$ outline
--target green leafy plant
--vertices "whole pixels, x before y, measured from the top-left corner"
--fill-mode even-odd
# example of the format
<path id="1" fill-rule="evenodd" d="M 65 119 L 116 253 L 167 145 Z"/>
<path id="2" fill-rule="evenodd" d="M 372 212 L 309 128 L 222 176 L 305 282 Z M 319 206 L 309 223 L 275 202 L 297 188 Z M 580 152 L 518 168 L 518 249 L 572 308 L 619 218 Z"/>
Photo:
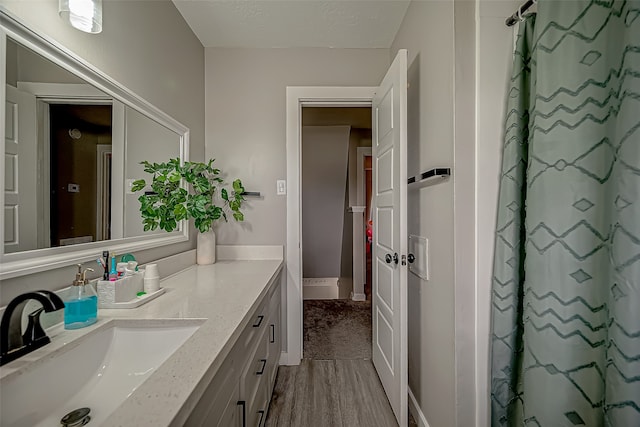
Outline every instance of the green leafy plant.
<path id="1" fill-rule="evenodd" d="M 154 230 L 159 228 L 168 232 L 175 230 L 181 220 L 193 218 L 195 226 L 200 232 L 208 232 L 216 220 L 223 219 L 227 222 L 227 213 L 230 212 L 236 221 L 244 221 L 244 216 L 240 209 L 244 198 L 242 194 L 245 190 L 239 178 L 233 181 L 231 190 L 222 187 L 224 181 L 220 175 L 220 170 L 213 167 L 213 159 L 207 163 L 195 162 L 184 162 L 182 165 L 177 157 L 165 163 L 151 163 L 147 161 L 141 162 L 145 171 L 153 176 L 150 184 L 152 191 L 142 195 L 137 199 L 140 203 L 140 210 L 145 231 Z M 147 182 L 143 179 L 133 181 L 132 192 L 142 191 L 147 186 Z M 215 204 L 217 198 L 221 205 Z"/>

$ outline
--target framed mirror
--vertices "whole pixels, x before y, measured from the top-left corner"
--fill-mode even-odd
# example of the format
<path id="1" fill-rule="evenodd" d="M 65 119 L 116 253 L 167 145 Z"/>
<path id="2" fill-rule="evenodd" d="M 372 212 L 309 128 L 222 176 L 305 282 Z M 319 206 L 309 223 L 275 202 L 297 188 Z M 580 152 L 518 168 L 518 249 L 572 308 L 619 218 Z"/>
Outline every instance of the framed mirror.
<path id="1" fill-rule="evenodd" d="M 0 232 L 3 243 L 0 252 L 0 280 L 95 259 L 105 250 L 122 253 L 152 248 L 188 240 L 188 223 L 184 222 L 172 234 L 162 231 L 144 232 L 139 211 L 138 195 L 128 191 L 134 179 L 147 178 L 140 161 L 161 162 L 177 157 L 188 161 L 189 129 L 51 40 L 34 32 L 4 11 L 0 10 L 0 75 L 2 79 L 0 113 L 6 119 L 0 121 L 3 172 L 0 176 L 1 189 Z"/>

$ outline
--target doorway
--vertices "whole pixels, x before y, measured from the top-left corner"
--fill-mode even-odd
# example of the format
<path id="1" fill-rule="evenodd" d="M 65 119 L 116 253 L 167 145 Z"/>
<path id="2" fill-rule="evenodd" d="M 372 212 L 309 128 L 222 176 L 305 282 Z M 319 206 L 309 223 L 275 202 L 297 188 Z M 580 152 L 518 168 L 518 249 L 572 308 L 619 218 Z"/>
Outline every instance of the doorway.
<path id="1" fill-rule="evenodd" d="M 365 216 L 367 207 L 364 154 L 371 151 L 371 110 L 370 106 L 352 107 L 332 107 L 302 106 L 302 192 L 302 259 L 303 281 L 303 354 L 305 359 L 321 360 L 354 359 L 370 360 L 372 355 L 371 330 L 371 302 L 364 297 L 366 266 Z"/>
<path id="2" fill-rule="evenodd" d="M 365 300 L 364 292 L 366 279 L 366 224 L 370 218 L 367 214 L 367 209 L 370 205 L 370 198 L 367 198 L 365 153 L 371 154 L 371 110 L 370 106 L 354 107 L 326 107 L 304 106 L 302 110 L 302 236 L 303 270 L 303 300 L 330 299 L 349 299 L 357 301 Z"/>
<path id="3" fill-rule="evenodd" d="M 285 299 L 286 304 L 287 344 L 287 351 L 282 353 L 280 365 L 299 365 L 303 357 L 303 338 L 302 251 L 302 202 L 301 198 L 302 178 L 302 153 L 300 141 L 302 133 L 302 107 L 370 107 L 377 87 L 287 87 L 287 184 L 288 188 L 287 205 L 287 238 L 286 253 L 288 276 Z"/>
<path id="4" fill-rule="evenodd" d="M 287 245 L 286 249 L 287 283 L 285 299 L 287 332 L 286 342 L 287 350 L 281 357 L 281 365 L 299 365 L 302 358 L 302 278 L 301 163 L 302 107 L 307 106 L 372 106 L 372 129 L 374 201 L 373 264 L 372 292 L 373 312 L 372 360 L 399 425 L 405 426 L 408 420 L 407 327 L 407 265 L 406 261 L 407 241 L 406 195 L 407 185 L 406 165 L 407 123 L 407 51 L 400 49 L 380 85 L 376 87 L 287 87 L 286 136 L 287 178 L 288 184 L 287 207 Z"/>
<path id="5" fill-rule="evenodd" d="M 44 131 L 49 135 L 48 148 L 45 140 L 45 167 L 49 167 L 49 214 L 50 246 L 54 247 L 110 239 L 111 185 L 112 105 L 62 104 L 48 103 L 48 119 L 49 129 Z"/>

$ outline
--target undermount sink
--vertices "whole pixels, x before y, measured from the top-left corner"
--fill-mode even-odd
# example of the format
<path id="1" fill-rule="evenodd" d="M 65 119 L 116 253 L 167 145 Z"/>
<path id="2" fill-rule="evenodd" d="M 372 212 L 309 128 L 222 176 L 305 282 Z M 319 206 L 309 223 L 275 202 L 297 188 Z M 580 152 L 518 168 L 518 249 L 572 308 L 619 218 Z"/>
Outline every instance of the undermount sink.
<path id="1" fill-rule="evenodd" d="M 8 427 L 39 426 L 59 426 L 61 418 L 71 411 L 85 407 L 91 408 L 89 426 L 101 424 L 123 402 L 201 326 L 202 319 L 172 319 L 168 320 L 114 320 L 46 356 L 3 378 L 0 387 L 0 425 Z"/>

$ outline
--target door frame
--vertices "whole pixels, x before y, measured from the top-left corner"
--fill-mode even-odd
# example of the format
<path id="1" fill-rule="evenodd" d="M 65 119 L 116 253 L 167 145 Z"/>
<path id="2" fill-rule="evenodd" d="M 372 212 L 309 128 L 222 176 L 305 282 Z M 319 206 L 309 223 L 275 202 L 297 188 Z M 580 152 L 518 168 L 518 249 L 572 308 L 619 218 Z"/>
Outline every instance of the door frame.
<path id="1" fill-rule="evenodd" d="M 286 91 L 286 162 L 287 168 L 286 177 L 288 188 L 286 199 L 287 211 L 286 224 L 286 291 L 284 297 L 286 301 L 286 349 L 281 353 L 280 365 L 299 365 L 303 355 L 303 331 L 302 254 L 301 188 L 302 157 L 301 159 L 302 106 L 343 107 L 370 106 L 377 87 L 313 87 L 287 86 Z"/>
<path id="2" fill-rule="evenodd" d="M 124 178 L 125 161 L 120 159 L 124 159 L 125 153 L 125 108 L 123 103 L 90 85 L 82 83 L 74 84 L 56 83 L 18 82 L 18 89 L 28 92 L 36 96 L 37 108 L 37 114 L 42 116 L 43 120 L 38 130 L 41 135 L 38 142 L 42 147 L 40 166 L 42 172 L 40 181 L 43 192 L 39 196 L 43 209 L 43 218 L 49 218 L 50 201 L 49 182 L 50 156 L 50 114 L 49 105 L 53 104 L 94 105 L 111 105 L 112 109 L 112 176 L 111 188 L 124 188 Z M 123 218 L 124 200 L 124 193 L 112 191 L 111 208 L 111 239 L 122 238 L 124 234 L 124 222 Z M 49 248 L 51 244 L 50 224 L 45 219 L 41 225 L 44 239 L 42 247 Z"/>

